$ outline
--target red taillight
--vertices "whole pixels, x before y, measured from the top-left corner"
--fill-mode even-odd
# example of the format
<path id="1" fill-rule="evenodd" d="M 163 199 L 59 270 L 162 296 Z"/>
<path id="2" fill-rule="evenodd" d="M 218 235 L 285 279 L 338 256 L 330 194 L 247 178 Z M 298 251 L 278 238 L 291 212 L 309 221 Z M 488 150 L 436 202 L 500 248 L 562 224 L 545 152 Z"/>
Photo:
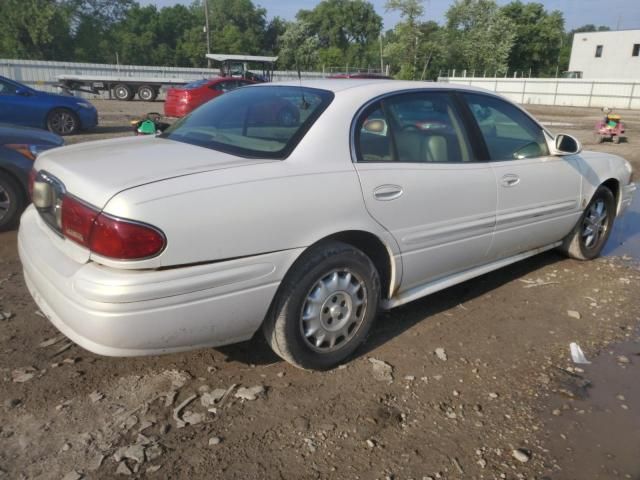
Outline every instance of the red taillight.
<path id="1" fill-rule="evenodd" d="M 62 232 L 65 237 L 83 246 L 88 247 L 91 232 L 94 221 L 99 213 L 98 211 L 67 195 L 64 198 L 62 203 L 61 226 Z"/>
<path id="2" fill-rule="evenodd" d="M 66 194 L 62 203 L 62 232 L 65 237 L 89 249 L 93 253 L 109 258 L 121 260 L 131 260 L 148 258 L 158 254 L 165 248 L 165 238 L 163 234 L 151 226 L 108 216 Z"/>
<path id="3" fill-rule="evenodd" d="M 165 238 L 160 232 L 149 226 L 111 217 L 100 213 L 95 220 L 90 240 L 89 247 L 92 252 L 110 258 L 128 260 L 148 258 L 156 255 L 164 249 L 165 243 Z"/>
<path id="4" fill-rule="evenodd" d="M 33 191 L 35 180 L 36 177 L 38 172 L 35 168 L 32 168 L 29 173 L 28 182 L 28 188 L 29 198 L 32 199 L 33 195 Z"/>

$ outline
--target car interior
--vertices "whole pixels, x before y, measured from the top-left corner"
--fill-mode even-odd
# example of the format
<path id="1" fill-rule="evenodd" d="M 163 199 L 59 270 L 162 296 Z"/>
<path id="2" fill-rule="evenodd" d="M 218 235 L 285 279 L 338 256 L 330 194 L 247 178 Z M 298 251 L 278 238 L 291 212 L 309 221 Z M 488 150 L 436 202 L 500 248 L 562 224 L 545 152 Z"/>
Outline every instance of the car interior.
<path id="1" fill-rule="evenodd" d="M 363 118 L 358 140 L 361 160 L 367 162 L 395 161 L 413 163 L 448 163 L 467 162 L 471 160 L 470 151 L 461 129 L 460 123 L 446 99 L 418 99 L 402 97 L 388 101 L 382 106 L 375 107 L 371 113 Z M 393 155 L 393 141 L 395 145 L 397 158 Z"/>

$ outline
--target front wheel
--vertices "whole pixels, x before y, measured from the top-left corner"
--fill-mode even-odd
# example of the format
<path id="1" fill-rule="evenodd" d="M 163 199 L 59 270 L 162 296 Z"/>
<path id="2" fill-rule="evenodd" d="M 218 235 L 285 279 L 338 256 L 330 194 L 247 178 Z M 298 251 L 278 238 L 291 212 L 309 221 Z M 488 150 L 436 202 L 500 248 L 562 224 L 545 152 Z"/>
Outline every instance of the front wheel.
<path id="1" fill-rule="evenodd" d="M 312 248 L 296 262 L 281 285 L 263 325 L 263 331 L 267 341 L 276 354 L 290 363 L 301 368 L 324 370 L 335 367 L 351 355 L 365 339 L 377 314 L 380 292 L 380 284 L 378 272 L 369 257 L 353 246 L 339 242 L 329 242 Z"/>
<path id="2" fill-rule="evenodd" d="M 590 260 L 599 256 L 609 237 L 615 217 L 616 205 L 615 198 L 610 189 L 605 186 L 600 186 L 595 193 L 577 224 L 572 231 L 564 240 L 561 249 L 569 257 L 580 260 Z"/>
<path id="3" fill-rule="evenodd" d="M 80 128 L 80 122 L 76 114 L 70 110 L 62 108 L 57 108 L 50 112 L 47 117 L 47 128 L 52 132 L 62 136 L 65 135 L 70 135 L 76 133 Z"/>

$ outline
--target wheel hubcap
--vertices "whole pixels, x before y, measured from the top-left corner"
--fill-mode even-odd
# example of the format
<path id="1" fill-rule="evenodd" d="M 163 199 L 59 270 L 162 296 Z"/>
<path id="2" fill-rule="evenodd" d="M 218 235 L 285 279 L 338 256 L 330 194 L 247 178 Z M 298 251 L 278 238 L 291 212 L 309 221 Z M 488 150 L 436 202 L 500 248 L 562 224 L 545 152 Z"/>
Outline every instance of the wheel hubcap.
<path id="1" fill-rule="evenodd" d="M 54 115 L 51 121 L 51 125 L 54 131 L 65 134 L 73 132 L 75 125 L 75 121 L 72 115 L 68 113 L 64 112 L 59 112 Z"/>
<path id="2" fill-rule="evenodd" d="M 3 220 L 8 213 L 11 206 L 11 200 L 7 191 L 0 185 L 0 220 Z"/>
<path id="3" fill-rule="evenodd" d="M 367 300 L 365 284 L 349 269 L 344 268 L 332 271 L 318 280 L 309 291 L 302 308 L 301 319 L 301 331 L 304 339 L 313 350 L 323 352 L 333 351 L 345 345 L 356 334 L 364 319 L 366 311 Z"/>
<path id="4" fill-rule="evenodd" d="M 598 244 L 600 240 L 605 234 L 608 226 L 607 223 L 608 214 L 604 200 L 598 200 L 590 206 L 584 219 L 582 233 L 583 245 L 587 248 L 592 248 Z"/>

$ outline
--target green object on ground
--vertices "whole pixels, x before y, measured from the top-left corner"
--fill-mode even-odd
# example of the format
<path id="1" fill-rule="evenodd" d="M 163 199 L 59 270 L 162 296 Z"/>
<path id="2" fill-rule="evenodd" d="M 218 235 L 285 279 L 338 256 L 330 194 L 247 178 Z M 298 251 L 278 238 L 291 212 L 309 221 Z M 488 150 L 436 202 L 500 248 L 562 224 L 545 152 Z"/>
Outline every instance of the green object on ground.
<path id="1" fill-rule="evenodd" d="M 156 132 L 156 126 L 154 122 L 150 120 L 146 120 L 142 122 L 138 128 L 138 133 L 148 135 L 157 133 Z"/>

